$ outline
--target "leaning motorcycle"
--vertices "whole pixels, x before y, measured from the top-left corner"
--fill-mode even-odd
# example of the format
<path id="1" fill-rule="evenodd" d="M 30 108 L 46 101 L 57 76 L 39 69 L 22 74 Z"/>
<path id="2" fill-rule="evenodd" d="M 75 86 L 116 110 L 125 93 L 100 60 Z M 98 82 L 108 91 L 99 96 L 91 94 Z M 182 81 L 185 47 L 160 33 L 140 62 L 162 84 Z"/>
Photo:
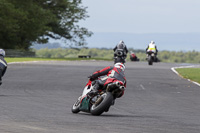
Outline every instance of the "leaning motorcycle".
<path id="1" fill-rule="evenodd" d="M 80 111 L 90 113 L 93 115 L 100 115 L 104 112 L 108 112 L 111 105 L 114 105 L 115 99 L 119 97 L 124 93 L 125 87 L 122 81 L 115 80 L 111 83 L 107 85 L 106 89 L 101 89 L 95 94 L 91 96 L 92 95 L 88 95 L 89 92 L 91 92 L 94 86 L 92 83 L 93 82 L 89 80 L 84 89 L 82 94 L 73 105 L 71 111 L 74 113 L 79 113 Z"/>
<path id="2" fill-rule="evenodd" d="M 149 65 L 153 65 L 153 63 L 155 59 L 155 53 L 151 51 L 149 51 L 148 54 L 147 60 Z"/>

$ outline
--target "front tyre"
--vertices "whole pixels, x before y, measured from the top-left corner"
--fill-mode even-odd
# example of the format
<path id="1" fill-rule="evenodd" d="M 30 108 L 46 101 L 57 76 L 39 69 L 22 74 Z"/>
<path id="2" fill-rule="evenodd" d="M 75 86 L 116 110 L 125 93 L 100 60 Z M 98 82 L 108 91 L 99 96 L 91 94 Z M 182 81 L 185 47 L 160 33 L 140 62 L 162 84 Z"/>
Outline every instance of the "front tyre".
<path id="1" fill-rule="evenodd" d="M 108 110 L 112 103 L 114 99 L 112 93 L 110 92 L 106 92 L 108 93 L 105 93 L 99 97 L 95 103 L 95 104 L 92 105 L 90 111 L 92 115 L 101 115 L 103 112 Z"/>
<path id="2" fill-rule="evenodd" d="M 79 106 L 80 108 L 80 105 L 81 95 L 73 105 L 71 109 L 72 113 L 79 113 L 80 111 Z"/>

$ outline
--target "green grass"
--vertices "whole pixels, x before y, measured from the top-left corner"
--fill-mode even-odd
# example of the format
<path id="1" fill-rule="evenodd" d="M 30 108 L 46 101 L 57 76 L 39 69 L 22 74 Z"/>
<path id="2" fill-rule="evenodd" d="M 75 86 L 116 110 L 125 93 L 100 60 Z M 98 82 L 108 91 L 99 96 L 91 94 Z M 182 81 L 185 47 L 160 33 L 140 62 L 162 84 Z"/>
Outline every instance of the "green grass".
<path id="1" fill-rule="evenodd" d="M 78 60 L 106 60 L 111 61 L 112 59 L 97 58 L 27 58 L 29 57 L 25 58 L 18 57 L 14 58 L 16 57 L 10 58 L 12 57 L 7 57 L 4 59 L 8 62 L 7 63 L 13 62 L 17 62 L 32 61 L 54 61 L 52 60 L 60 61 L 64 61 L 71 60 L 69 61 Z"/>
<path id="2" fill-rule="evenodd" d="M 184 77 L 184 78 L 189 79 L 193 81 L 195 81 L 199 83 L 200 83 L 200 68 L 179 68 L 177 69 L 176 69 L 178 73 Z"/>

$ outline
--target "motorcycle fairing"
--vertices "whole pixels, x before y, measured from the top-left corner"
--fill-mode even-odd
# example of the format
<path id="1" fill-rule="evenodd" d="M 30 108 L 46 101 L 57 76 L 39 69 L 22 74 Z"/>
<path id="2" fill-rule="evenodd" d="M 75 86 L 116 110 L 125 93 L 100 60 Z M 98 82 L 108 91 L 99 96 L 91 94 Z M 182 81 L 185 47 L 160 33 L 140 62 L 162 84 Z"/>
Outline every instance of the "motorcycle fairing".
<path id="1" fill-rule="evenodd" d="M 87 96 L 83 98 L 81 102 L 80 108 L 78 108 L 82 111 L 89 112 L 90 107 L 89 106 L 89 98 L 87 98 Z"/>
<path id="2" fill-rule="evenodd" d="M 88 82 L 83 90 L 82 97 L 83 98 L 87 95 L 88 91 L 89 93 L 93 87 L 90 80 L 88 81 L 90 82 Z"/>
<path id="3" fill-rule="evenodd" d="M 89 80 L 84 89 L 83 88 L 82 98 L 80 102 L 80 104 L 81 104 L 79 109 L 82 111 L 89 112 L 90 107 L 89 106 L 89 98 L 87 98 L 87 93 L 90 92 L 93 87 L 91 83 L 93 83 Z"/>

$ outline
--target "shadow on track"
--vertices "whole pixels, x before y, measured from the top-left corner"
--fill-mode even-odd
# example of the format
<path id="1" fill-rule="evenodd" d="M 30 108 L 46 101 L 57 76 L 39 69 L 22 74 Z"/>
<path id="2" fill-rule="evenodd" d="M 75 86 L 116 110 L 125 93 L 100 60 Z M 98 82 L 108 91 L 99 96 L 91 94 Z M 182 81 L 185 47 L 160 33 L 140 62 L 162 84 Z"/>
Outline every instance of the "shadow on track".
<path id="1" fill-rule="evenodd" d="M 103 114 L 99 116 L 95 116 L 90 114 L 91 113 L 87 113 L 81 112 L 82 113 L 74 114 L 75 115 L 89 116 L 96 117 L 100 117 L 111 118 L 115 118 L 119 117 L 124 118 L 151 118 L 155 119 L 156 117 L 156 119 L 161 117 L 157 116 L 149 115 L 133 115 L 129 114 L 131 115 L 123 114 Z"/>

